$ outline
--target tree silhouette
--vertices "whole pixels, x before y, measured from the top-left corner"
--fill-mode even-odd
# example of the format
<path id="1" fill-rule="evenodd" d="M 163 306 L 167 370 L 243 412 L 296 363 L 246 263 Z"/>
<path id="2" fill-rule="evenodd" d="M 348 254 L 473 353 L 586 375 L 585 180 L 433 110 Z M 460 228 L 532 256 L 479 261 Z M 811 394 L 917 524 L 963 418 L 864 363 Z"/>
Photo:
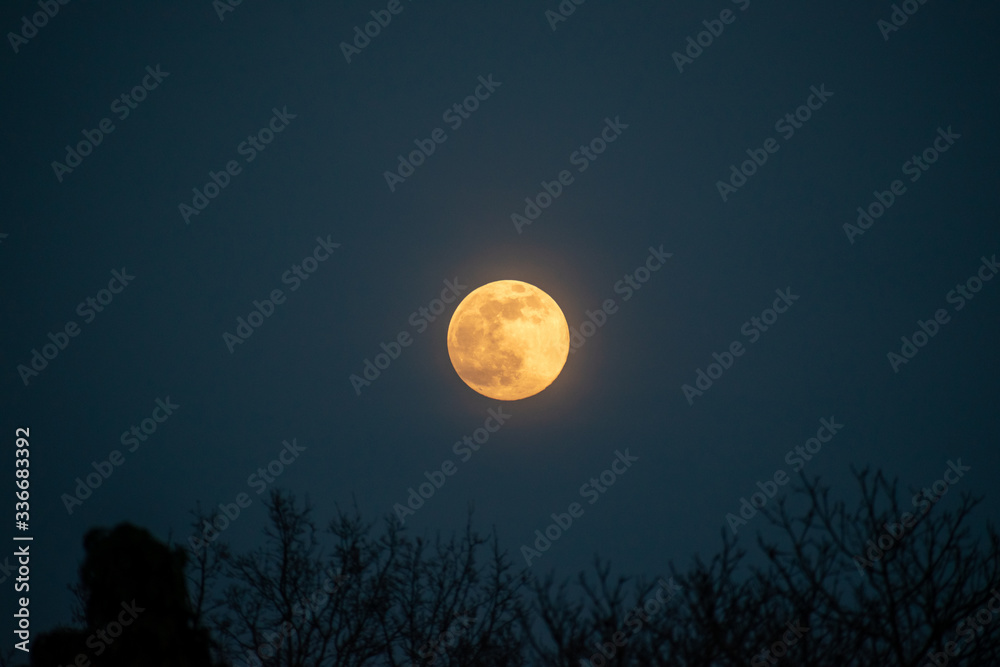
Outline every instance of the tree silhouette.
<path id="1" fill-rule="evenodd" d="M 815 642 L 804 644 L 819 654 L 833 650 L 866 664 L 923 665 L 929 660 L 945 664 L 955 656 L 976 665 L 1000 665 L 1000 566 L 1000 537 L 992 524 L 986 529 L 987 545 L 973 535 L 968 520 L 981 500 L 963 493 L 955 509 L 939 511 L 934 504 L 940 499 L 934 492 L 911 489 L 913 507 L 908 511 L 899 502 L 898 483 L 866 469 L 854 471 L 862 501 L 851 511 L 841 502 L 830 502 L 829 489 L 809 480 L 800 490 L 810 507 L 802 516 L 792 517 L 782 502 L 767 516 L 788 538 L 785 548 L 764 540 L 758 540 L 772 565 L 766 575 L 772 591 L 795 609 L 809 611 L 812 622 L 824 631 Z M 957 644 L 951 656 L 946 652 L 950 641 Z M 979 609 L 988 609 L 979 619 L 975 620 Z M 994 612 L 985 605 L 994 599 Z"/>
<path id="2" fill-rule="evenodd" d="M 89 651 L 94 665 L 209 666 L 213 648 L 226 667 L 396 667 L 435 666 L 656 667 L 901 665 L 1000 665 L 1000 537 L 993 525 L 974 531 L 970 521 L 979 500 L 965 493 L 946 511 L 938 496 L 917 493 L 909 513 L 899 499 L 898 483 L 863 469 L 855 472 L 860 498 L 850 509 L 816 479 L 802 478 L 798 489 L 761 509 L 771 529 L 752 544 L 754 558 L 723 528 L 721 551 L 684 569 L 670 563 L 666 575 L 650 578 L 613 575 L 611 564 L 597 559 L 593 570 L 565 580 L 514 568 L 493 534 L 485 538 L 472 528 L 471 515 L 463 531 L 447 539 L 413 537 L 389 515 L 382 524 L 363 521 L 357 508 L 336 512 L 323 531 L 317 528 L 311 503 L 274 489 L 265 502 L 269 514 L 261 543 L 241 553 L 219 540 L 184 554 L 185 547 L 167 547 L 142 530 L 128 525 L 88 532 L 78 591 L 82 628 L 61 628 L 38 637 L 33 647 L 32 666 L 71 665 L 78 652 Z M 87 644 L 117 621 L 130 601 L 144 609 L 96 655 Z M 210 641 L 204 627 L 211 627 L 219 644 Z M 195 510 L 196 529 L 206 518 Z"/>
<path id="3" fill-rule="evenodd" d="M 620 647 L 611 640 L 628 607 L 622 594 L 623 580 L 611 586 L 608 569 L 598 566 L 597 586 L 588 586 L 581 575 L 585 603 L 572 606 L 550 580 L 536 585 L 532 613 L 542 620 L 548 642 L 531 641 L 536 664 L 575 665 L 594 656 L 594 665 L 694 666 L 725 665 L 809 665 L 819 667 L 849 665 L 1000 665 L 1000 539 L 994 526 L 987 525 L 986 541 L 974 536 L 968 521 L 980 500 L 964 493 L 955 509 L 945 511 L 931 505 L 903 530 L 906 511 L 899 501 L 897 483 L 865 470 L 853 471 L 861 493 L 855 509 L 830 500 L 829 488 L 805 477 L 791 498 L 783 498 L 763 512 L 781 538 L 756 540 L 767 564 L 741 568 L 747 552 L 736 547 L 735 538 L 723 531 L 723 550 L 707 562 L 697 559 L 687 573 L 670 564 L 671 574 L 682 591 L 679 602 L 651 615 Z M 807 507 L 798 515 L 788 510 L 797 495 Z M 648 585 L 638 585 L 633 600 L 648 597 Z"/>
<path id="4" fill-rule="evenodd" d="M 394 519 L 387 519 L 382 534 L 376 534 L 372 524 L 364 522 L 357 512 L 339 512 L 326 529 L 333 543 L 328 555 L 322 547 L 308 500 L 300 507 L 289 493 L 274 490 L 265 502 L 270 520 L 261 545 L 247 554 L 234 555 L 223 544 L 216 557 L 221 566 L 210 571 L 210 560 L 203 555 L 191 577 L 194 582 L 208 581 L 222 596 L 212 603 L 211 622 L 236 665 L 298 667 L 318 665 L 383 665 L 442 664 L 512 665 L 507 656 L 517 654 L 513 634 L 516 597 L 508 565 L 493 539 L 493 553 L 486 568 L 476 562 L 487 541 L 467 527 L 463 537 L 428 544 L 422 539 L 411 539 L 398 528 Z M 203 526 L 204 517 L 196 513 L 194 526 Z"/>
<path id="5" fill-rule="evenodd" d="M 142 665 L 152 667 L 212 667 L 211 644 L 207 631 L 197 626 L 190 605 L 185 577 L 186 555 L 182 549 L 172 549 L 157 540 L 146 530 L 124 523 L 111 530 L 93 528 L 84 538 L 85 557 L 80 569 L 80 584 L 73 588 L 78 598 L 84 629 L 62 628 L 38 636 L 33 647 L 30 664 L 37 667 L 72 664 L 81 653 L 93 664 L 120 667 Z"/>
<path id="6" fill-rule="evenodd" d="M 602 666 L 829 665 L 918 665 L 962 661 L 974 665 L 1000 664 L 1000 632 L 990 633 L 987 603 L 995 596 L 996 620 L 1000 627 L 1000 541 L 990 525 L 986 547 L 967 524 L 978 501 L 964 494 L 957 508 L 946 512 L 931 504 L 901 532 L 903 512 L 895 484 L 866 470 L 854 472 L 861 498 L 851 512 L 815 479 L 803 478 L 795 492 L 761 511 L 780 537 L 756 540 L 761 556 L 753 566 L 732 535 L 723 530 L 722 549 L 707 561 L 697 557 L 685 572 L 671 562 L 668 576 L 652 579 L 612 576 L 610 564 L 597 560 L 593 571 L 558 583 L 552 573 L 536 578 L 529 569 L 517 574 L 496 541 L 476 535 L 469 522 L 461 536 L 429 543 L 409 536 L 389 517 L 379 534 L 354 511 L 337 513 L 326 530 L 334 545 L 326 556 L 308 504 L 297 506 L 293 496 L 275 490 L 268 501 L 269 523 L 264 542 L 251 553 L 236 556 L 220 544 L 216 579 L 225 582 L 225 596 L 214 604 L 214 625 L 239 665 L 489 665 Z M 326 581 L 337 582 L 328 593 L 310 598 Z M 806 508 L 797 515 L 789 509 L 796 499 Z"/>

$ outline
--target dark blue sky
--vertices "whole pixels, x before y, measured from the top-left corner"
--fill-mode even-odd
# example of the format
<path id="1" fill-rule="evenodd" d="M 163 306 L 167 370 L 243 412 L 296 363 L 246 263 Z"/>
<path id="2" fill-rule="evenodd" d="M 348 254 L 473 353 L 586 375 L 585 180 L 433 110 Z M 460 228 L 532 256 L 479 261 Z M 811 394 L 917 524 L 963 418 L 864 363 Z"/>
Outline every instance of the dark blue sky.
<path id="1" fill-rule="evenodd" d="M 655 575 L 718 549 L 726 515 L 778 472 L 820 474 L 844 500 L 856 497 L 849 466 L 879 466 L 907 487 L 930 486 L 957 459 L 970 468 L 955 489 L 988 494 L 977 518 L 996 517 L 999 280 L 968 284 L 970 299 L 951 294 L 1000 254 L 997 214 L 998 7 L 985 3 L 925 3 L 885 40 L 876 22 L 891 19 L 891 2 L 851 5 L 748 2 L 638 3 L 585 2 L 552 30 L 545 2 L 399 3 L 400 12 L 348 62 L 340 45 L 390 3 L 243 2 L 221 18 L 209 0 L 178 7 L 139 1 L 123 7 L 77 0 L 66 5 L 27 41 L 4 47 L 2 276 L 3 431 L 12 468 L 15 427 L 31 428 L 32 607 L 40 630 L 66 621 L 85 531 L 127 520 L 181 541 L 193 506 L 252 500 L 224 536 L 239 547 L 253 546 L 265 517 L 259 491 L 277 485 L 311 497 L 323 519 L 354 497 L 368 517 L 388 513 L 449 459 L 456 471 L 405 524 L 418 532 L 461 530 L 470 502 L 480 527 L 494 526 L 514 560 L 556 514 L 578 501 L 584 513 L 533 565 L 568 575 L 588 566 L 595 551 L 626 573 Z M 466 291 L 506 277 L 535 284 L 556 299 L 574 328 L 609 298 L 617 307 L 547 390 L 527 400 L 502 404 L 473 392 L 454 374 L 444 342 L 453 303 L 432 322 L 418 315 L 453 282 Z M 348 378 L 405 331 L 414 340 L 359 396 Z M 893 368 L 887 357 L 941 308 L 947 320 L 909 362 Z M 122 463 L 69 515 L 63 497 L 117 449 Z M 232 353 L 223 337 L 276 289 L 282 302 Z M 384 174 L 439 129 L 433 154 L 391 190 Z M 511 222 L 564 169 L 573 179 L 529 226 Z M 511 417 L 470 457 L 452 449 L 499 408 Z M 77 332 L 37 375 L 18 372 L 72 321 Z M 617 284 L 645 264 L 652 250 L 672 254 L 629 299 Z M 105 120 L 100 143 L 69 172 L 52 166 Z M 824 421 L 843 425 L 804 466 L 793 463 Z M 38 4 L 18 1 L 0 11 L 4 33 L 20 30 Z M 844 230 L 880 197 L 886 203 L 893 202 L 860 236 Z M 603 494 L 582 487 L 617 460 L 630 463 Z M 182 211 L 212 179 L 226 184 L 196 216 Z M 591 159 L 578 152 L 613 125 L 616 139 Z M 708 366 L 737 340 L 743 353 L 720 375 Z M 287 464 L 272 484 L 252 476 L 281 455 Z M 718 376 L 702 395 L 684 394 L 700 370 Z M 744 547 L 764 522 L 757 516 L 738 532 Z M 456 126 L 455 103 L 477 107 Z"/>

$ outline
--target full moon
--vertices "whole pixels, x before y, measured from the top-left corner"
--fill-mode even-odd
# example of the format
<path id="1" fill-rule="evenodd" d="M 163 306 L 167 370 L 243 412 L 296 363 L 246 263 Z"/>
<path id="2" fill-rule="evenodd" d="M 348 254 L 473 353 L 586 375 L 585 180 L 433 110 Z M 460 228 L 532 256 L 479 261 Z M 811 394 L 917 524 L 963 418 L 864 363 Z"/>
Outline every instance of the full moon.
<path id="1" fill-rule="evenodd" d="M 471 292 L 457 307 L 449 325 L 447 340 L 450 359 L 460 378 L 475 391 L 488 397 L 500 400 L 513 401 L 533 396 L 548 387 L 560 373 L 568 356 L 570 337 L 566 319 L 556 302 L 546 293 L 533 285 L 515 280 L 501 280 L 484 285 Z"/>

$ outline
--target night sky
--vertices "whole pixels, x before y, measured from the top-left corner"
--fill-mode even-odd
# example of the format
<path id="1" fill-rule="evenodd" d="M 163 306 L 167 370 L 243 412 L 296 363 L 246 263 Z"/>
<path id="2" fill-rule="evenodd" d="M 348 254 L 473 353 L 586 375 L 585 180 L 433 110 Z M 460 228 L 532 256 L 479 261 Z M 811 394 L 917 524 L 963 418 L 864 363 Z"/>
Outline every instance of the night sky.
<path id="1" fill-rule="evenodd" d="M 968 467 L 942 504 L 964 491 L 987 495 L 975 521 L 997 517 L 997 327 L 1000 322 L 997 87 L 1000 8 L 994 3 L 903 2 L 911 15 L 887 2 L 844 4 L 720 0 L 690 3 L 534 2 L 284 2 L 101 3 L 73 0 L 31 26 L 38 3 L 19 0 L 3 6 L 3 202 L 0 244 L 3 437 L 11 485 L 16 427 L 30 427 L 30 528 L 32 556 L 31 606 L 36 632 L 67 623 L 86 531 L 127 521 L 187 544 L 191 509 L 250 499 L 221 538 L 244 550 L 258 543 L 267 489 L 282 487 L 313 500 L 321 523 L 354 500 L 366 518 L 389 516 L 444 466 L 453 472 L 404 522 L 417 535 L 460 531 L 472 504 L 476 527 L 495 530 L 516 565 L 556 514 L 579 502 L 583 514 L 530 565 L 571 577 L 601 554 L 621 573 L 655 576 L 718 550 L 727 517 L 768 480 L 818 474 L 840 500 L 857 499 L 850 466 L 881 468 L 907 489 L 931 486 L 954 463 Z M 499 279 L 522 279 L 553 296 L 580 337 L 557 381 L 540 394 L 515 403 L 492 400 L 465 386 L 450 364 L 445 338 L 455 304 L 434 301 Z M 350 380 L 402 335 L 411 342 L 368 384 Z M 477 448 L 456 445 L 502 411 L 504 423 Z M 740 546 L 750 547 L 767 522 L 760 515 L 737 527 Z"/>

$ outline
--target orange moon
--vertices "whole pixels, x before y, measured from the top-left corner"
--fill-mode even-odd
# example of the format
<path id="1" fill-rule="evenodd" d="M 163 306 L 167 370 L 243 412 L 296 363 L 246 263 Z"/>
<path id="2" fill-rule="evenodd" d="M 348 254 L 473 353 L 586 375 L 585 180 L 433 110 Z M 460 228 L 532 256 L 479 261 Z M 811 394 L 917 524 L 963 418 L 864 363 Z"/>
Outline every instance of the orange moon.
<path id="1" fill-rule="evenodd" d="M 449 325 L 447 340 L 450 359 L 459 377 L 475 391 L 493 399 L 512 401 L 533 396 L 548 387 L 560 373 L 568 357 L 570 338 L 566 318 L 556 302 L 542 290 L 530 284 L 515 280 L 501 280 L 484 285 L 471 292 L 457 307 Z"/>

